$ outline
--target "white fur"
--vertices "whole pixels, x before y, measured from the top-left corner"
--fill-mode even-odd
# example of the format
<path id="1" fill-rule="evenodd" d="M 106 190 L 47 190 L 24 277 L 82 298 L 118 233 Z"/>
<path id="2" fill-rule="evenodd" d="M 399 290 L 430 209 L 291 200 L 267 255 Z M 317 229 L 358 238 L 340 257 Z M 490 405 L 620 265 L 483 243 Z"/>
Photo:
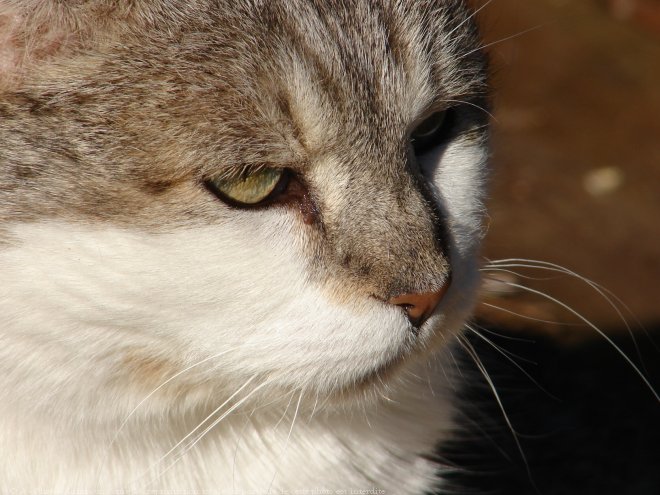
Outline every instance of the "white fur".
<path id="1" fill-rule="evenodd" d="M 333 307 L 320 292 L 305 286 L 293 254 L 269 245 L 267 238 L 238 247 L 226 234 L 221 240 L 211 228 L 154 236 L 60 224 L 18 226 L 13 233 L 19 247 L 6 249 L 0 257 L 4 281 L 0 294 L 0 308 L 5 324 L 0 360 L 3 366 L 1 395 L 2 451 L 15 453 L 0 467 L 0 492 L 45 490 L 62 491 L 93 489 L 97 469 L 101 469 L 102 489 L 135 489 L 132 477 L 144 471 L 203 418 L 256 372 L 274 381 L 264 391 L 288 387 L 308 391 L 310 401 L 319 393 L 368 371 L 402 348 L 409 330 L 396 310 L 366 302 L 353 308 Z M 401 449 L 400 441 L 406 441 L 427 453 L 434 443 L 427 430 L 442 426 L 447 411 L 422 398 L 429 393 L 424 382 L 421 394 L 396 404 L 375 406 L 364 418 L 360 411 L 321 413 L 311 422 L 308 404 L 295 428 L 291 428 L 293 406 L 285 419 L 281 402 L 250 417 L 249 412 L 269 397 L 264 393 L 221 425 L 156 486 L 176 490 L 226 488 L 230 479 L 238 487 L 265 493 L 274 475 L 273 487 L 314 487 L 316 482 L 339 488 L 364 483 L 341 458 L 366 453 L 362 461 L 382 483 L 393 470 L 401 470 L 399 483 L 415 485 L 398 493 L 416 493 L 420 481 L 405 481 L 405 477 L 431 477 L 430 467 L 407 451 L 415 468 L 394 463 L 386 470 L 378 458 Z M 137 352 L 173 361 L 176 372 L 218 353 L 222 356 L 190 371 L 172 384 L 188 383 L 191 390 L 180 397 L 160 393 L 144 403 L 114 446 L 109 459 L 98 465 L 120 423 L 150 391 L 132 381 L 121 365 L 125 355 Z M 394 429 L 402 434 L 389 439 L 393 422 L 402 423 Z M 331 466 L 336 472 L 328 480 L 321 474 Z M 208 397 L 199 392 L 204 380 L 208 380 Z M 411 414 L 420 415 L 426 421 L 410 422 Z M 285 397 L 297 404 L 298 392 Z"/>

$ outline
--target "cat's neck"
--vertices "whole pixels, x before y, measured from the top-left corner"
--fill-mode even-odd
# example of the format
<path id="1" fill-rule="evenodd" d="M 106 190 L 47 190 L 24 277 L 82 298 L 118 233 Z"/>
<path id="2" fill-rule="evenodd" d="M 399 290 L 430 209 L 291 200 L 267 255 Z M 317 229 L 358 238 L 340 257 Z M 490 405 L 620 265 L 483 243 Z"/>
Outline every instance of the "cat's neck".
<path id="1" fill-rule="evenodd" d="M 0 493 L 19 489 L 30 491 L 62 486 L 63 490 L 95 490 L 96 486 L 139 493 L 146 489 L 191 490 L 229 490 L 229 494 L 250 490 L 255 493 L 267 493 L 269 489 L 366 489 L 384 486 L 394 494 L 422 493 L 435 483 L 438 466 L 428 459 L 438 439 L 449 426 L 451 410 L 446 392 L 433 376 L 434 390 L 429 389 L 429 368 L 425 365 L 378 398 L 352 405 L 332 408 L 322 404 L 304 405 L 297 393 L 270 404 L 253 404 L 249 407 L 234 407 L 239 401 L 218 396 L 216 403 L 186 408 L 186 402 L 179 399 L 175 408 L 156 393 L 146 404 L 132 403 L 137 409 L 126 415 L 125 407 L 112 409 L 112 389 L 99 390 L 97 395 L 85 395 L 85 400 L 92 402 L 106 394 L 105 400 L 81 410 L 70 396 L 67 410 L 64 398 L 50 397 L 53 408 L 1 408 L 0 415 L 0 449 L 13 455 L 3 459 L 0 468 Z M 124 393 L 121 400 L 133 396 L 137 399 L 138 393 Z M 106 415 L 88 413 L 102 407 Z M 204 470 L 204 476 L 197 476 L 199 468 Z M 39 477 L 32 477 L 37 465 Z"/>

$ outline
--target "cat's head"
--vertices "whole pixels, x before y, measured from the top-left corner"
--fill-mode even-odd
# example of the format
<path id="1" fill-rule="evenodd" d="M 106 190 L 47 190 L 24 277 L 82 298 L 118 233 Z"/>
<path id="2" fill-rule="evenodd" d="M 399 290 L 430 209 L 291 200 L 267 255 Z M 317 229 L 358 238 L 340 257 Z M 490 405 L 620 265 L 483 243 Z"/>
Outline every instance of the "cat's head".
<path id="1" fill-rule="evenodd" d="M 66 8 L 61 2 L 9 2 L 1 14 L 3 88 L 0 99 L 0 270 L 3 274 L 0 302 L 3 329 L 74 347 L 82 356 L 95 357 L 112 373 L 144 372 L 144 362 L 171 368 L 172 373 L 214 356 L 204 378 L 236 386 L 255 376 L 277 389 L 304 388 L 326 393 L 347 389 L 429 349 L 460 328 L 473 303 L 477 279 L 476 253 L 481 235 L 483 182 L 486 168 L 486 66 L 470 13 L 459 0 L 327 1 L 294 0 L 184 2 L 147 0 L 125 3 L 97 1 Z"/>

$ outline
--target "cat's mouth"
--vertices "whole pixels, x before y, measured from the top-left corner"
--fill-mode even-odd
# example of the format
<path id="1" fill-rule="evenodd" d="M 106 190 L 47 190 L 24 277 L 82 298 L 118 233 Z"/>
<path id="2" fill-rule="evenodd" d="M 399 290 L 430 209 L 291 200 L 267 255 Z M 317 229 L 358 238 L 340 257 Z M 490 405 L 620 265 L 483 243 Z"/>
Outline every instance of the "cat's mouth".
<path id="1" fill-rule="evenodd" d="M 388 387 L 400 377 L 405 376 L 405 369 L 412 363 L 426 356 L 429 351 L 425 346 L 419 346 L 418 336 L 416 332 L 410 332 L 406 341 L 402 344 L 397 352 L 382 362 L 378 365 L 335 392 L 337 399 L 344 400 L 357 397 L 373 396 L 373 394 Z"/>
<path id="2" fill-rule="evenodd" d="M 432 350 L 419 343 L 420 335 L 424 332 L 434 332 L 429 327 L 428 321 L 437 311 L 438 307 L 444 299 L 452 282 L 452 278 L 450 274 L 439 289 L 428 293 L 414 294 L 407 294 L 385 301 L 373 295 L 373 297 L 388 306 L 398 306 L 407 318 L 409 332 L 407 337 L 397 352 L 379 365 L 342 389 L 339 393 L 342 398 L 347 395 L 361 394 L 365 392 L 372 391 L 380 386 L 388 384 L 398 376 L 404 366 L 420 356 L 425 355 Z"/>

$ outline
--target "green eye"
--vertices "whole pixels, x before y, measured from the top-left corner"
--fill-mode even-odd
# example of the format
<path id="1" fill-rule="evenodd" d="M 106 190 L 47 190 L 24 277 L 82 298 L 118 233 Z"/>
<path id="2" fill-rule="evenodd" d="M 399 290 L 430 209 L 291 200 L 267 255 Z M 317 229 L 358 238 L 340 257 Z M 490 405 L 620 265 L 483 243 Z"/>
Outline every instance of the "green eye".
<path id="1" fill-rule="evenodd" d="M 222 177 L 217 179 L 210 180 L 206 182 L 207 187 L 219 197 L 226 202 L 238 206 L 255 206 L 268 200 L 284 190 L 288 181 L 288 175 L 286 170 L 281 168 L 261 168 L 254 171 L 246 171 L 237 176 Z"/>

